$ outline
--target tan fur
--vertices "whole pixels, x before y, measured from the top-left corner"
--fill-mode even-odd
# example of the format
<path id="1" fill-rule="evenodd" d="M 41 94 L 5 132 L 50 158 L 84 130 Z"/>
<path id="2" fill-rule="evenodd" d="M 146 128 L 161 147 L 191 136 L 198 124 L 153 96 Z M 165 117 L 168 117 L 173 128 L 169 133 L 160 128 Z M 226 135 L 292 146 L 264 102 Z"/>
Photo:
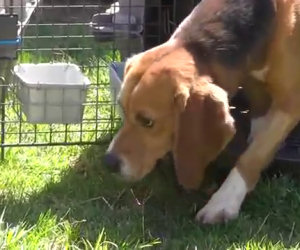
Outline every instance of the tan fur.
<path id="1" fill-rule="evenodd" d="M 187 189 L 197 189 L 202 182 L 206 168 L 218 155 L 232 138 L 235 132 L 234 125 L 234 121 L 229 112 L 228 100 L 226 92 L 214 84 L 207 82 L 205 78 L 199 78 L 192 88 L 187 91 L 182 92 L 177 98 L 181 98 L 185 100 L 180 102 L 185 105 L 181 105 L 180 110 L 183 110 L 177 116 L 175 128 L 175 139 L 173 151 L 177 176 L 179 183 Z"/>
<path id="2" fill-rule="evenodd" d="M 269 92 L 273 100 L 272 106 L 265 118 L 267 126 L 254 136 L 252 143 L 246 152 L 242 155 L 237 164 L 237 167 L 248 183 L 250 190 L 254 188 L 260 176 L 261 171 L 265 168 L 272 158 L 279 145 L 299 121 L 300 113 L 300 75 L 299 71 L 300 65 L 300 49 L 299 44 L 300 40 L 299 31 L 300 28 L 299 11 L 300 0 L 277 0 L 277 22 L 279 23 L 272 46 L 269 49 L 269 55 L 268 64 L 270 68 L 268 72 L 266 81 Z"/>
<path id="3" fill-rule="evenodd" d="M 124 73 L 124 84 L 122 85 L 122 89 L 120 97 L 120 101 L 123 106 L 126 106 L 126 101 L 129 97 L 126 95 L 130 94 L 145 72 L 151 65 L 153 63 L 158 60 L 178 46 L 179 46 L 179 42 L 171 40 L 166 43 L 144 52 L 136 55 L 129 59 L 126 63 Z"/>
<path id="4" fill-rule="evenodd" d="M 155 161 L 174 148 L 176 152 L 175 162 L 179 181 L 187 189 L 196 188 L 200 185 L 206 167 L 228 143 L 234 134 L 234 122 L 229 113 L 228 99 L 225 91 L 213 84 L 208 76 L 198 76 L 195 64 L 191 55 L 184 48 L 177 48 L 160 60 L 154 61 L 150 67 L 146 69 L 143 75 L 135 72 L 135 77 L 139 77 L 138 83 L 132 84 L 133 68 L 129 69 L 127 64 L 125 80 L 121 95 L 121 102 L 123 106 L 125 115 L 124 125 L 119 132 L 113 151 L 127 160 L 131 167 L 131 179 L 139 179 L 151 171 L 155 164 Z M 135 119 L 137 113 L 142 113 L 151 118 L 155 121 L 155 129 L 142 129 Z M 197 149 L 189 151 L 198 160 L 186 162 L 188 158 L 186 154 L 184 141 L 192 139 Z M 140 65 L 143 56 L 134 57 L 134 65 Z M 194 124 L 195 130 L 186 129 Z M 200 116 L 195 116 L 193 112 L 198 112 Z M 194 131 L 198 131 L 196 136 Z M 199 159 L 202 163 L 200 167 Z"/>

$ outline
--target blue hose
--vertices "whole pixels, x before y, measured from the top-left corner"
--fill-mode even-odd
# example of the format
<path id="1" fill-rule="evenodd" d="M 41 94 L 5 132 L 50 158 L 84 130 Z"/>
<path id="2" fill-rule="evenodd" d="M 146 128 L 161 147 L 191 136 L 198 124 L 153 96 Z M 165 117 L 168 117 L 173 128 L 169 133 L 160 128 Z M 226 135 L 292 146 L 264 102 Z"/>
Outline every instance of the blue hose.
<path id="1" fill-rule="evenodd" d="M 0 40 L 0 46 L 3 45 L 20 45 L 22 40 L 21 38 L 15 38 L 17 39 L 5 40 Z"/>

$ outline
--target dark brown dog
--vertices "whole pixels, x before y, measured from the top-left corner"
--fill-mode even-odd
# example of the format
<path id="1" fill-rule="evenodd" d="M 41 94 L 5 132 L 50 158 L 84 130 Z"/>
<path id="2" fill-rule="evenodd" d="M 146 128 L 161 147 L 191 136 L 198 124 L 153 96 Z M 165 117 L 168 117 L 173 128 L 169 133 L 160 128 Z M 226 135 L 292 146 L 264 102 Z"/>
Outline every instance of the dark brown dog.
<path id="1" fill-rule="evenodd" d="M 252 107 L 260 106 L 259 98 L 255 92 L 249 93 L 253 84 L 262 84 L 262 89 L 266 90 L 271 98 L 272 102 L 265 115 L 254 121 L 251 131 L 251 143 L 238 160 L 220 189 L 212 197 L 206 206 L 198 212 L 196 219 L 204 223 L 215 223 L 229 220 L 237 217 L 242 203 L 247 193 L 255 187 L 262 171 L 272 158 L 279 145 L 299 121 L 300 109 L 300 0 L 203 0 L 181 24 L 170 39 L 166 43 L 131 58 L 126 64 L 125 77 L 120 96 L 120 104 L 124 112 L 124 122 L 123 126 L 110 145 L 107 156 L 108 163 L 123 176 L 132 180 L 139 180 L 152 170 L 156 161 L 170 151 L 173 152 L 178 180 L 181 185 L 188 189 L 198 188 L 202 181 L 205 169 L 218 155 L 232 138 L 235 132 L 234 121 L 229 112 L 229 99 L 234 96 L 239 86 L 243 85 L 252 98 Z"/>

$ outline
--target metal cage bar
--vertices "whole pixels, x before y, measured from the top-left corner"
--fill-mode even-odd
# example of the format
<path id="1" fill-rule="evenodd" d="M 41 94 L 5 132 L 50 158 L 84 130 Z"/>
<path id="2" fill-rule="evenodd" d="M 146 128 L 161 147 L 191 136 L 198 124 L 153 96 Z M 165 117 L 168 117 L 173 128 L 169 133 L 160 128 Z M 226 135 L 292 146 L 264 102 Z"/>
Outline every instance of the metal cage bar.
<path id="1" fill-rule="evenodd" d="M 120 117 L 117 111 L 116 106 L 111 97 L 112 91 L 109 82 L 108 67 L 111 62 L 124 60 L 132 54 L 149 48 L 166 40 L 174 28 L 176 14 L 174 10 L 173 0 L 146 0 L 144 7 L 136 4 L 133 0 L 129 0 L 129 6 L 122 5 L 122 0 L 120 1 L 118 9 L 129 8 L 129 18 L 136 8 L 144 8 L 145 17 L 142 23 L 143 31 L 137 36 L 132 36 L 129 31 L 121 36 L 117 34 L 117 26 L 113 25 L 114 31 L 109 34 L 102 33 L 100 40 L 96 38 L 91 25 L 92 16 L 98 13 L 103 13 L 110 7 L 117 8 L 113 1 L 83 0 L 52 0 L 36 1 L 31 7 L 25 0 L 12 0 L 8 6 L 0 3 L 0 14 L 8 9 L 10 13 L 20 12 L 19 20 L 24 20 L 27 11 L 22 11 L 25 5 L 30 9 L 32 14 L 29 20 L 22 28 L 20 35 L 23 44 L 18 50 L 18 61 L 11 61 L 6 73 L 0 73 L 1 85 L 1 155 L 4 159 L 4 149 L 9 147 L 32 146 L 83 145 L 106 143 L 111 139 L 118 128 L 120 123 Z M 24 106 L 20 101 L 18 97 L 19 86 L 13 77 L 9 79 L 6 74 L 11 73 L 14 64 L 31 63 L 42 63 L 44 62 L 65 62 L 77 64 L 91 82 L 91 86 L 87 91 L 82 122 L 77 124 L 34 124 L 29 122 L 24 112 Z M 132 19 L 128 18 L 126 25 L 132 25 Z"/>

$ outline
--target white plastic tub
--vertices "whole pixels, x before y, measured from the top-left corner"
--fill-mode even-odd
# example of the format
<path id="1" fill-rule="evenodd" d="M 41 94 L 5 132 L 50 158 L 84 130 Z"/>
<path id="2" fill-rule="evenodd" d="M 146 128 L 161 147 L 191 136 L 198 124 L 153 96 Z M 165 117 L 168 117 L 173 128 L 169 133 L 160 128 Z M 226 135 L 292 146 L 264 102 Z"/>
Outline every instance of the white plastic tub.
<path id="1" fill-rule="evenodd" d="M 27 121 L 33 123 L 45 123 L 49 124 L 56 123 L 66 124 L 75 123 L 81 123 L 84 109 L 83 103 L 84 103 L 86 96 L 86 91 L 90 84 L 88 78 L 84 76 L 77 65 L 64 63 L 42 63 L 40 64 L 20 64 L 15 66 L 14 69 L 15 78 L 17 89 L 17 95 L 21 103 L 21 107 L 27 118 Z"/>

